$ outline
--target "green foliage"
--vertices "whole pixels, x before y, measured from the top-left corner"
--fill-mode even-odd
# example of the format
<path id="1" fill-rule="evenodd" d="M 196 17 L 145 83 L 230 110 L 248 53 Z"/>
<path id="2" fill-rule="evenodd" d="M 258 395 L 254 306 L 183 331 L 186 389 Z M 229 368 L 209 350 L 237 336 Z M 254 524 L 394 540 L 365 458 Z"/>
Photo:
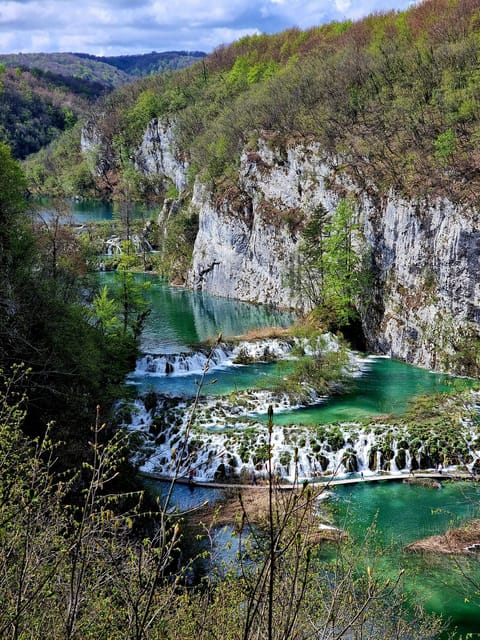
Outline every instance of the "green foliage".
<path id="1" fill-rule="evenodd" d="M 94 297 L 95 284 L 86 280 L 86 271 L 77 237 L 62 224 L 61 213 L 33 224 L 21 215 L 26 206 L 23 196 L 25 181 L 19 166 L 12 159 L 7 147 L 0 144 L 0 306 L 3 311 L 0 315 L 0 368 L 25 361 L 31 370 L 30 380 L 19 379 L 19 392 L 29 391 L 24 429 L 35 435 L 49 420 L 57 420 L 54 434 L 66 442 L 62 450 L 62 464 L 71 456 L 80 460 L 85 454 L 85 421 L 99 402 L 104 402 L 106 407 L 118 394 L 118 385 L 133 366 L 137 355 L 136 332 L 144 307 L 139 313 L 133 287 L 125 286 L 123 301 L 129 315 L 126 322 L 123 314 L 118 317 L 126 323 L 127 331 L 114 333 L 107 317 L 108 306 L 105 297 L 96 305 L 101 317 L 96 320 L 86 302 Z"/>
<path id="2" fill-rule="evenodd" d="M 335 212 L 330 216 L 321 204 L 313 211 L 302 232 L 302 240 L 299 251 L 300 263 L 298 271 L 295 275 L 296 284 L 316 309 L 316 317 L 330 328 L 347 326 L 356 316 L 356 304 L 368 274 L 362 263 L 362 256 L 358 255 L 359 238 L 358 227 L 354 221 L 355 209 L 353 200 L 341 199 Z M 356 239 L 357 251 L 352 248 Z"/>
<path id="3" fill-rule="evenodd" d="M 261 80 L 272 78 L 279 69 L 279 65 L 272 60 L 271 62 L 263 61 L 259 62 L 254 60 L 256 56 L 244 56 L 240 55 L 236 59 L 232 68 L 226 76 L 227 83 L 237 90 L 244 88 L 261 81 Z"/>
<path id="4" fill-rule="evenodd" d="M 14 157 L 22 159 L 47 145 L 65 131 L 73 127 L 78 118 L 87 112 L 88 98 L 74 88 L 67 86 L 63 78 L 51 77 L 39 72 L 34 73 L 22 68 L 13 69 L 7 68 L 3 74 L 2 84 L 3 89 L 0 93 L 0 129 L 3 139 L 11 146 Z"/>
<path id="5" fill-rule="evenodd" d="M 24 197 L 26 186 L 26 181 L 21 169 L 17 162 L 12 158 L 11 150 L 4 142 L 0 142 L 0 240 L 4 239 L 8 233 L 14 232 L 14 218 L 26 208 Z"/>
<path id="6" fill-rule="evenodd" d="M 98 324 L 105 335 L 115 335 L 120 332 L 122 325 L 118 312 L 118 303 L 114 299 L 109 297 L 109 291 L 107 286 L 104 286 L 94 299 L 93 302 L 93 317 Z"/>
<path id="7" fill-rule="evenodd" d="M 454 200 L 476 205 L 480 191 L 476 167 L 479 121 L 479 60 L 477 4 L 429 0 L 405 11 L 375 14 L 357 22 L 334 23 L 302 32 L 294 28 L 280 34 L 248 37 L 212 53 L 199 63 L 175 73 L 147 78 L 119 90 L 104 104 L 104 116 L 97 119 L 98 132 L 110 151 L 112 139 L 123 136 L 128 158 L 147 118 L 166 114 L 175 120 L 175 152 L 180 160 L 188 159 L 192 172 L 214 180 L 225 174 L 235 176 L 241 151 L 249 140 L 261 132 L 274 131 L 283 142 L 316 139 L 326 157 L 342 158 L 331 181 L 346 177 L 356 187 L 380 197 L 392 189 L 408 197 L 447 196 Z M 117 157 L 109 157 L 108 172 L 96 178 L 98 189 L 113 189 L 125 166 Z M 72 165 L 79 159 L 72 155 Z"/>
<path id="8" fill-rule="evenodd" d="M 75 196 L 80 194 L 84 196 L 89 195 L 93 197 L 98 196 L 88 156 L 82 155 L 80 151 L 80 139 L 81 125 L 79 121 L 61 137 L 49 146 L 40 150 L 36 156 L 30 156 L 24 165 L 25 174 L 27 178 L 30 192 L 36 195 L 47 194 L 51 196 Z"/>
<path id="9" fill-rule="evenodd" d="M 450 128 L 440 135 L 436 138 L 434 142 L 435 152 L 435 156 L 439 161 L 444 161 L 452 157 L 456 149 L 457 143 L 455 134 L 453 130 Z"/>
<path id="10" fill-rule="evenodd" d="M 188 270 L 190 266 L 193 252 L 193 248 L 198 229 L 198 212 L 193 209 L 181 208 L 178 212 L 168 218 L 167 224 L 164 230 L 163 242 L 161 247 L 160 272 L 171 281 L 178 283 L 185 283 Z"/>
<path id="11" fill-rule="evenodd" d="M 122 242 L 122 249 L 114 275 L 114 282 L 108 287 L 104 287 L 94 301 L 94 305 L 101 313 L 101 317 L 98 318 L 100 326 L 105 335 L 119 336 L 120 332 L 125 336 L 131 336 L 135 341 L 139 338 L 145 322 L 150 312 L 150 308 L 146 293 L 150 286 L 150 281 L 139 283 L 131 269 L 136 263 L 136 258 L 132 241 L 126 240 Z"/>
<path id="12" fill-rule="evenodd" d="M 156 93 L 151 89 L 146 89 L 138 95 L 134 105 L 126 112 L 125 117 L 126 126 L 128 127 L 130 136 L 138 139 L 142 135 L 150 121 L 161 113 L 164 101 L 164 98 Z"/>
<path id="13" fill-rule="evenodd" d="M 344 345 L 339 344 L 338 348 L 333 349 L 326 342 L 322 333 L 314 329 L 309 329 L 307 334 L 303 331 L 298 333 L 299 343 L 292 352 L 296 358 L 277 365 L 286 372 L 281 380 L 276 382 L 276 387 L 279 391 L 291 394 L 296 401 L 310 401 L 310 393 L 321 394 L 332 394 L 344 387 L 348 378 L 346 373 L 348 362 L 348 352 Z"/>

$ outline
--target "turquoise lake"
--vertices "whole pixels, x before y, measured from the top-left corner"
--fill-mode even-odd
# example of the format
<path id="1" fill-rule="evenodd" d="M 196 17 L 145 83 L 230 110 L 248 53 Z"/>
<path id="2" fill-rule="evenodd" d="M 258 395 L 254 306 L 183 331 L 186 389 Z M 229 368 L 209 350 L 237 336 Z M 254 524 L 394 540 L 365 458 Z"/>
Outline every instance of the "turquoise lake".
<path id="1" fill-rule="evenodd" d="M 77 224 L 92 222 L 99 222 L 112 220 L 116 217 L 125 216 L 127 211 L 130 219 L 146 219 L 158 215 L 159 211 L 158 207 L 150 207 L 141 203 L 130 203 L 127 205 L 104 201 L 90 200 L 62 199 L 61 203 L 62 207 L 62 211 L 66 218 Z M 54 210 L 55 204 L 54 199 L 44 197 L 33 200 L 34 207 L 42 217 L 49 218 Z"/>
<path id="2" fill-rule="evenodd" d="M 466 638 L 467 633 L 473 634 L 472 640 L 480 639 L 480 597 L 474 594 L 475 586 L 468 581 L 472 579 L 478 588 L 480 584 L 480 556 L 471 558 L 468 564 L 466 558 L 460 559 L 460 564 L 448 556 L 414 554 L 404 550 L 405 545 L 422 538 L 443 533 L 450 527 L 480 516 L 480 487 L 479 483 L 443 482 L 441 489 L 406 484 L 398 482 L 381 482 L 374 485 L 368 483 L 345 487 L 335 487 L 333 502 L 337 525 L 345 529 L 366 551 L 365 532 L 375 522 L 373 538 L 384 550 L 382 555 L 375 552 L 373 544 L 369 561 L 372 566 L 394 579 L 400 569 L 405 568 L 404 586 L 413 602 L 422 603 L 428 611 L 441 615 L 450 621 L 450 629 L 456 629 L 455 638 Z"/>
<path id="3" fill-rule="evenodd" d="M 455 638 L 465 638 L 465 633 L 480 632 L 480 607 L 465 602 L 465 585 L 449 558 L 425 558 L 404 553 L 403 547 L 413 540 L 445 531 L 448 526 L 478 515 L 480 492 L 478 484 L 458 483 L 445 483 L 440 490 L 392 482 L 336 488 L 334 506 L 337 522 L 359 540 L 373 521 L 377 522 L 377 536 L 385 550 L 381 560 L 382 570 L 392 576 L 402 567 L 406 567 L 405 589 L 415 601 L 421 598 L 428 610 L 451 618 L 451 628 L 458 628 Z M 140 276 L 151 283 L 149 293 L 153 307 L 142 338 L 142 349 L 151 353 L 175 353 L 189 350 L 197 343 L 216 336 L 221 331 L 225 336 L 242 334 L 250 329 L 266 326 L 288 326 L 293 316 L 264 308 L 169 286 L 154 276 Z M 353 380 L 348 391 L 317 406 L 275 415 L 275 422 L 300 422 L 311 423 L 354 420 L 362 417 L 393 413 L 399 415 L 407 408 L 409 401 L 419 395 L 448 391 L 461 381 L 384 358 L 373 357 L 365 360 L 363 374 Z M 215 370 L 206 379 L 216 377 L 217 383 L 206 388 L 209 393 L 225 394 L 235 389 L 265 386 L 276 375 L 283 375 L 274 365 L 231 366 Z M 130 382 L 138 387 L 139 392 L 151 389 L 173 395 L 194 395 L 199 375 L 179 375 L 174 377 L 150 378 L 130 377 Z M 480 571 L 474 567 L 472 575 L 480 581 Z M 479 639 L 480 633 L 472 638 Z"/>

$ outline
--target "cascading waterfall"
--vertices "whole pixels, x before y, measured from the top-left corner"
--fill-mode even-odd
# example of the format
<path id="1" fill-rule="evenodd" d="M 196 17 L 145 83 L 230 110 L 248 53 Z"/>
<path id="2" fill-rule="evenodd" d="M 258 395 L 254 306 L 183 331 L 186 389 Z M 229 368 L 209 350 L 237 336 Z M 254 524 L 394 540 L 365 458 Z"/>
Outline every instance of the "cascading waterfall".
<path id="1" fill-rule="evenodd" d="M 297 477 L 311 479 L 334 475 L 340 477 L 351 473 L 378 474 L 383 472 L 408 474 L 411 470 L 432 467 L 432 459 L 424 442 L 415 442 L 402 424 L 384 425 L 376 422 L 372 425 L 348 423 L 338 425 L 274 425 L 272 437 L 272 458 L 275 472 L 287 482 Z M 265 422 L 258 419 L 271 405 L 276 415 L 300 405 L 290 394 L 263 390 L 237 391 L 233 397 L 203 397 L 196 408 L 185 449 L 188 454 L 180 467 L 180 474 L 186 475 L 191 468 L 198 480 L 208 481 L 229 478 L 250 478 L 253 470 L 260 476 L 267 474 L 268 434 Z M 143 434 L 143 444 L 136 453 L 141 470 L 169 477 L 178 461 L 177 452 L 184 448 L 182 438 L 191 417 L 192 401 L 155 394 L 149 394 L 148 399 L 138 400 L 124 425 Z M 207 350 L 182 354 L 144 357 L 138 362 L 137 369 L 155 376 L 182 375 L 188 372 L 202 373 L 209 357 Z M 212 351 L 209 362 L 210 367 L 232 367 L 239 353 L 243 359 L 263 358 L 275 352 L 285 358 L 291 356 L 291 343 L 264 341 L 256 344 L 243 342 L 234 346 L 220 345 Z M 467 420 L 459 427 L 467 459 L 452 460 L 452 465 L 466 463 L 466 469 L 472 469 L 479 457 L 476 423 Z M 311 390 L 310 403 L 318 403 L 325 399 Z M 356 373 L 365 363 L 358 359 Z M 173 366 L 170 374 L 166 370 L 167 362 Z"/>
<path id="2" fill-rule="evenodd" d="M 352 424 L 325 428 L 314 428 L 296 425 L 274 426 L 272 434 L 272 460 L 275 473 L 285 481 L 293 481 L 295 477 L 312 479 L 335 475 L 339 478 L 351 473 L 374 475 L 384 472 L 406 474 L 419 467 L 418 461 L 409 449 L 405 448 L 406 432 L 400 425 L 390 431 L 387 445 L 384 437 L 373 434 L 370 428 Z M 267 476 L 268 432 L 266 424 L 248 420 L 244 414 L 237 417 L 223 415 L 217 401 L 206 400 L 197 408 L 195 424 L 187 447 L 188 457 L 180 468 L 180 475 L 185 475 L 193 468 L 197 480 L 208 481 L 230 478 L 249 479 L 253 470 L 260 476 Z M 189 404 L 166 408 L 160 398 L 156 409 L 147 411 L 143 403 L 137 400 L 136 413 L 128 428 L 142 432 L 146 440 L 137 458 L 143 471 L 170 476 L 189 416 Z M 476 432 L 474 424 L 465 429 L 465 440 L 471 440 Z M 470 469 L 480 455 L 480 451 L 469 448 L 471 458 Z"/>
<path id="3" fill-rule="evenodd" d="M 145 354 L 137 361 L 134 376 L 153 376 L 202 374 L 208 361 L 210 370 L 214 370 L 248 362 L 268 362 L 287 357 L 292 348 L 292 344 L 285 340 L 263 340 L 254 342 L 240 341 L 237 345 L 221 344 L 211 350 L 205 348 L 200 350 L 173 354 Z"/>
<path id="4" fill-rule="evenodd" d="M 184 395 L 181 387 L 170 387 L 183 397 L 172 397 L 152 390 L 136 402 L 123 422 L 127 428 L 138 433 L 142 442 L 135 454 L 135 460 L 143 471 L 169 477 L 176 472 L 186 476 L 192 468 L 197 480 L 210 481 L 232 478 L 249 480 L 253 471 L 260 476 L 267 475 L 268 435 L 265 418 L 268 407 L 272 406 L 275 416 L 308 405 L 317 405 L 327 399 L 312 388 L 302 387 L 301 398 L 291 393 L 260 390 L 237 391 L 233 394 L 202 397 L 195 411 L 194 419 L 191 425 L 192 395 Z M 411 435 L 403 424 L 383 424 L 377 420 L 366 425 L 355 422 L 325 425 L 275 425 L 272 434 L 272 459 L 276 475 L 290 482 L 296 477 L 312 479 L 335 475 L 339 477 L 354 473 L 368 475 L 386 472 L 402 474 L 434 466 L 434 459 L 426 443 Z M 228 370 L 247 364 L 290 359 L 302 352 L 311 356 L 319 352 L 339 350 L 339 343 L 335 337 L 328 335 L 320 338 L 315 345 L 293 339 L 270 339 L 218 344 L 213 350 L 205 348 L 172 354 L 145 354 L 138 362 L 132 378 L 175 378 L 191 374 L 202 375 L 208 363 L 209 371 Z M 465 420 L 455 437 L 460 440 L 463 453 L 453 454 L 450 461 L 442 459 L 443 468 L 461 464 L 468 470 L 480 467 L 480 441 L 475 423 Z M 358 376 L 370 369 L 372 360 L 362 359 L 350 353 L 347 367 L 349 375 Z M 190 434 L 187 444 L 182 439 L 186 431 Z M 179 460 L 179 453 L 185 449 L 185 460 Z M 478 401 L 472 396 L 472 404 Z"/>
<path id="5" fill-rule="evenodd" d="M 146 354 L 137 361 L 136 367 L 134 375 L 162 376 L 171 375 L 202 374 L 208 360 L 212 369 L 228 365 L 232 363 L 232 351 L 225 347 L 217 347 L 210 353 L 207 351 L 188 352 L 175 354 Z"/>

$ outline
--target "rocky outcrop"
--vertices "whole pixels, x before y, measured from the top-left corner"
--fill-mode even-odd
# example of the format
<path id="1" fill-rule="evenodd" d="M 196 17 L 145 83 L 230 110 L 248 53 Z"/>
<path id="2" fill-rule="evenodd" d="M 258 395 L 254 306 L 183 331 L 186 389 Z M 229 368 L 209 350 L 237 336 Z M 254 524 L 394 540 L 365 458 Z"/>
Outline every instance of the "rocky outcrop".
<path id="1" fill-rule="evenodd" d="M 364 326 L 372 348 L 398 358 L 434 369 L 453 370 L 462 373 L 477 373 L 475 364 L 470 361 L 478 347 L 480 315 L 480 213 L 443 201 L 411 203 L 391 195 L 381 206 L 366 205 L 361 212 L 365 236 L 372 251 L 373 261 L 374 285 L 368 311 L 364 318 Z"/>
<path id="2" fill-rule="evenodd" d="M 108 176 L 115 168 L 117 164 L 111 141 L 101 135 L 101 129 L 97 126 L 99 118 L 105 118 L 105 114 L 99 114 L 96 119 L 91 119 L 86 122 L 81 131 L 80 144 L 82 154 L 88 158 L 91 170 L 97 176 Z"/>
<path id="3" fill-rule="evenodd" d="M 245 153 L 242 158 L 238 185 L 227 187 L 221 195 L 214 194 L 198 181 L 194 190 L 193 203 L 199 210 L 199 230 L 195 244 L 189 282 L 191 286 L 215 294 L 251 301 L 304 310 L 310 305 L 300 292 L 296 282 L 297 247 L 306 212 L 321 201 L 333 208 L 334 198 L 327 191 L 318 189 L 329 172 L 328 167 L 319 161 L 319 151 L 316 145 L 287 150 L 285 154 L 261 141 L 258 153 Z"/>
<path id="4" fill-rule="evenodd" d="M 135 170 L 144 177 L 147 189 L 156 193 L 161 193 L 164 188 L 164 178 L 168 178 L 175 186 L 178 191 L 182 192 L 187 184 L 188 162 L 179 160 L 174 153 L 173 123 L 154 119 L 149 124 L 143 135 L 141 143 L 132 153 L 132 158 Z M 103 178 L 112 192 L 114 192 L 121 164 L 111 138 L 104 133 L 105 126 L 98 124 L 108 117 L 106 113 L 99 113 L 82 127 L 80 143 L 82 153 L 89 158 L 91 169 L 95 176 Z"/>
<path id="5" fill-rule="evenodd" d="M 193 287 L 213 294 L 255 302 L 270 304 L 277 307 L 295 307 L 299 301 L 295 293 L 288 284 L 287 279 L 290 262 L 295 254 L 296 237 L 286 225 L 274 225 L 266 223 L 256 213 L 254 205 L 249 197 L 245 198 L 243 210 L 230 211 L 228 201 L 219 206 L 215 204 L 209 192 L 202 185 L 196 184 L 193 200 L 199 211 L 199 230 L 195 244 L 193 263 L 189 278 L 189 284 Z"/>
<path id="6" fill-rule="evenodd" d="M 305 309 L 308 305 L 295 283 L 294 274 L 302 219 L 318 204 L 333 212 L 341 194 L 348 192 L 357 196 L 358 206 L 357 215 L 367 251 L 371 257 L 372 281 L 362 305 L 362 320 L 368 343 L 373 350 L 429 368 L 474 374 L 478 373 L 478 362 L 472 361 L 479 338 L 480 308 L 480 214 L 444 200 L 408 202 L 392 193 L 379 202 L 357 194 L 352 184 L 340 183 L 332 175 L 336 163 L 331 159 L 323 158 L 317 144 L 298 145 L 282 151 L 261 140 L 256 153 L 245 153 L 242 158 L 237 192 L 219 201 L 205 187 L 197 185 L 194 200 L 200 213 L 200 228 L 195 245 L 190 281 L 191 285 L 214 294 Z"/>
<path id="7" fill-rule="evenodd" d="M 358 201 L 357 219 L 371 263 L 372 280 L 361 306 L 363 329 L 372 350 L 430 368 L 478 375 L 480 368 L 478 354 L 480 315 L 480 213 L 445 200 L 405 201 L 393 192 L 381 199 L 367 196 L 349 181 L 342 179 L 338 160 L 324 155 L 316 142 L 281 145 L 266 136 L 253 151 L 245 152 L 241 158 L 238 181 L 226 182 L 215 190 L 197 180 L 191 204 L 198 210 L 199 225 L 188 282 L 190 286 L 209 293 L 249 301 L 304 310 L 310 308 L 298 285 L 298 246 L 304 221 L 315 207 L 321 203 L 328 211 L 334 211 L 341 197 L 348 193 Z M 167 176 L 181 192 L 187 181 L 187 163 L 175 157 L 173 150 L 173 130 L 171 125 L 154 120 L 149 126 L 135 155 L 136 168 L 147 176 Z M 93 147 L 95 136 L 84 134 L 83 145 Z"/>
<path id="8" fill-rule="evenodd" d="M 141 144 L 135 153 L 135 157 L 134 161 L 136 170 L 146 176 L 151 175 L 162 175 L 168 177 L 175 185 L 179 192 L 183 191 L 187 183 L 187 177 L 188 163 L 177 159 L 173 151 L 174 145 L 173 124 L 155 119 L 149 124 L 143 136 Z"/>

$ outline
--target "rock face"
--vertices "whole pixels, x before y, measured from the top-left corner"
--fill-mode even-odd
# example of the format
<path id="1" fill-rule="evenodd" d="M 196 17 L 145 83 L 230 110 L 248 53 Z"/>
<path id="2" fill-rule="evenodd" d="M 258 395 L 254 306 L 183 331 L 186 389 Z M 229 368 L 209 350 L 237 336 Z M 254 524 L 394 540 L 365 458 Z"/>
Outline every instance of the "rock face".
<path id="1" fill-rule="evenodd" d="M 380 202 L 359 196 L 357 217 L 371 260 L 373 278 L 368 298 L 364 303 L 362 317 L 364 331 L 369 345 L 375 351 L 430 368 L 474 374 L 478 366 L 472 359 L 472 351 L 478 346 L 480 314 L 480 215 L 444 200 L 429 202 L 406 202 L 392 193 Z M 205 187 L 197 185 L 193 200 L 199 211 L 200 228 L 195 245 L 190 285 L 211 293 L 248 300 L 306 309 L 309 301 L 302 299 L 293 277 L 302 218 L 320 203 L 331 212 L 338 205 L 339 193 L 354 192 L 352 184 L 336 184 L 332 190 L 334 161 L 323 158 L 317 145 L 299 145 L 282 152 L 261 141 L 257 153 L 244 153 L 241 162 L 238 190 L 219 202 Z"/>
<path id="2" fill-rule="evenodd" d="M 442 200 L 414 204 L 392 196 L 381 207 L 365 206 L 362 213 L 365 236 L 372 250 L 375 282 L 369 313 L 364 319 L 364 326 L 371 345 L 375 349 L 393 356 L 434 369 L 453 370 L 462 373 L 475 373 L 468 361 L 474 348 L 478 346 L 480 315 L 480 217 L 478 213 Z"/>
<path id="3" fill-rule="evenodd" d="M 238 298 L 244 300 L 300 309 L 308 309 L 308 301 L 302 298 L 295 281 L 295 269 L 297 261 L 297 247 L 305 212 L 322 200 L 332 207 L 334 201 L 331 194 L 319 188 L 330 169 L 319 161 L 318 148 L 314 145 L 282 152 L 271 148 L 261 141 L 258 153 L 245 153 L 241 159 L 239 183 L 225 192 L 222 197 L 216 197 L 204 186 L 197 182 L 192 201 L 199 211 L 199 230 L 195 244 L 189 282 L 191 286 L 218 295 Z"/>
<path id="4" fill-rule="evenodd" d="M 356 195 L 358 223 L 371 258 L 372 282 L 362 308 L 363 331 L 372 350 L 430 368 L 478 375 L 480 368 L 478 354 L 480 341 L 480 214 L 445 200 L 406 202 L 394 193 L 376 200 L 357 192 L 353 184 L 339 180 L 335 159 L 324 157 L 318 144 L 314 142 L 280 147 L 274 140 L 261 139 L 255 152 L 245 152 L 241 158 L 238 181 L 222 187 L 221 196 L 197 180 L 191 202 L 199 213 L 199 225 L 188 282 L 190 286 L 217 295 L 302 310 L 308 309 L 309 303 L 303 298 L 296 278 L 298 245 L 304 220 L 319 203 L 329 211 L 334 211 L 342 195 Z M 168 176 L 181 192 L 187 181 L 187 163 L 177 159 L 173 152 L 173 130 L 171 125 L 153 120 L 149 126 L 135 155 L 136 168 L 147 176 Z M 92 132 L 86 132 L 83 143 L 86 148 L 97 143 Z"/>
<path id="5" fill-rule="evenodd" d="M 162 184 L 165 177 L 172 181 L 179 192 L 185 189 L 187 182 L 188 163 L 177 159 L 174 153 L 173 123 L 162 121 L 154 119 L 149 124 L 142 138 L 142 142 L 133 154 L 134 168 L 141 174 L 147 178 L 159 179 Z M 96 121 L 91 119 L 83 127 L 80 141 L 82 153 L 90 156 L 93 170 L 97 176 L 107 176 L 112 172 L 119 171 L 120 163 L 111 139 L 101 134 Z M 105 114 L 99 113 L 97 119 L 107 118 Z"/>
<path id="6" fill-rule="evenodd" d="M 175 185 L 179 192 L 186 188 L 188 164 L 186 161 L 179 161 L 175 156 L 173 150 L 174 141 L 172 124 L 155 119 L 150 122 L 143 136 L 142 142 L 135 154 L 135 169 L 144 175 L 162 175 L 168 177 Z"/>

